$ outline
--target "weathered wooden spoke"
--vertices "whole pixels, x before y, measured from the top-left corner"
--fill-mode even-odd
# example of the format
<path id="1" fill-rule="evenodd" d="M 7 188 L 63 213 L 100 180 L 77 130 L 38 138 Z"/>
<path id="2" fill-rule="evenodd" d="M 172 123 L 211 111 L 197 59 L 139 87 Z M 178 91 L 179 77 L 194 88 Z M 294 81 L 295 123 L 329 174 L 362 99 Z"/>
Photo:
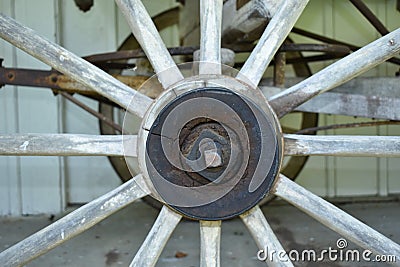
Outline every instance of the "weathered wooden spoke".
<path id="1" fill-rule="evenodd" d="M 273 231 L 259 207 L 255 206 L 253 209 L 245 213 L 240 216 L 242 220 L 250 232 L 257 244 L 260 250 L 267 248 L 271 251 L 276 251 L 277 253 L 285 251 Z M 282 256 L 280 255 L 271 260 L 270 258 L 268 262 L 268 266 L 293 266 L 292 262 L 287 255 Z"/>
<path id="2" fill-rule="evenodd" d="M 391 240 L 335 206 L 310 192 L 294 182 L 282 175 L 281 175 L 276 185 L 276 190 L 275 195 L 282 198 L 317 220 L 326 226 L 364 248 L 370 250 L 379 255 L 395 255 L 398 262 L 400 259 L 400 246 Z"/>
<path id="3" fill-rule="evenodd" d="M 317 95 L 334 88 L 346 82 L 360 74 L 372 68 L 397 54 L 400 50 L 400 28 L 384 36 L 331 65 L 307 79 L 288 89 L 270 98 L 270 103 L 273 108 L 279 117 L 281 117 L 293 110 L 300 105 Z"/>
<path id="4" fill-rule="evenodd" d="M 159 257 L 169 238 L 172 233 L 183 216 L 176 213 L 164 205 L 158 217 L 154 223 L 152 228 L 145 239 L 130 265 L 132 267 L 155 266 Z"/>
<path id="5" fill-rule="evenodd" d="M 115 0 L 115 1 L 124 15 L 130 27 L 133 34 L 145 52 L 154 69 L 158 75 L 159 80 L 165 89 L 171 85 L 183 79 L 183 77 L 165 46 L 151 18 L 140 0 Z"/>
<path id="6" fill-rule="evenodd" d="M 200 267 L 220 267 L 220 249 L 221 227 L 221 221 L 200 221 L 200 251 L 201 249 L 200 258 Z"/>
<path id="7" fill-rule="evenodd" d="M 152 102 L 150 98 L 134 90 L 93 65 L 58 45 L 49 41 L 31 29 L 20 24 L 10 17 L 0 13 L 0 37 L 17 47 L 59 71 L 71 77 L 119 105 L 132 113 L 142 117 Z"/>
<path id="8" fill-rule="evenodd" d="M 12 134 L 10 135 L 0 135 L 0 155 L 33 156 L 123 156 L 136 157 L 136 150 L 137 136 L 133 135 L 94 135 L 72 134 Z M 131 148 L 128 150 L 124 149 L 123 143 L 127 144 L 125 148 Z"/>
<path id="9" fill-rule="evenodd" d="M 20 266 L 25 264 L 52 249 L 88 229 L 117 211 L 131 203 L 149 194 L 149 191 L 143 180 L 142 175 L 137 176 L 108 193 L 96 199 L 65 216 L 59 220 L 45 228 L 14 245 L 1 253 L 0 254 L 0 266 Z"/>
<path id="10" fill-rule="evenodd" d="M 289 134 L 285 136 L 285 148 L 284 152 L 286 156 L 295 156 L 314 155 L 321 156 L 323 155 L 330 156 L 379 157 L 400 157 L 400 136 L 341 136 L 337 135 L 329 136 L 325 136 L 295 135 Z"/>
<path id="11" fill-rule="evenodd" d="M 272 19 L 269 23 L 260 39 L 238 75 L 238 79 L 248 82 L 253 86 L 257 86 L 261 79 L 266 69 L 281 45 L 282 44 L 307 4 L 309 0 L 288 0 L 281 2 L 281 6 L 274 15 Z"/>
<path id="12" fill-rule="evenodd" d="M 201 29 L 200 52 L 200 57 L 199 74 L 221 74 L 221 28 L 222 12 L 223 0 L 200 0 L 200 19 Z"/>

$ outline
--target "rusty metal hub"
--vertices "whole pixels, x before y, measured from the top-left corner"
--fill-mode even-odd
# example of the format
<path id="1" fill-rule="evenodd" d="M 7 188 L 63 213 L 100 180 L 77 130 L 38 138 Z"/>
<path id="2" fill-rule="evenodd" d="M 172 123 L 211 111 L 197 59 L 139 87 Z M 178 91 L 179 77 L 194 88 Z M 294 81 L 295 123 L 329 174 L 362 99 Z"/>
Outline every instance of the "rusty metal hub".
<path id="1" fill-rule="evenodd" d="M 219 220 L 232 218 L 250 209 L 263 199 L 270 190 L 281 165 L 281 137 L 280 132 L 276 127 L 275 117 L 269 109 L 261 108 L 248 97 L 223 87 L 204 87 L 191 90 L 178 96 L 171 100 L 161 109 L 148 132 L 146 143 L 145 163 L 152 185 L 161 199 L 168 205 L 188 218 L 203 220 Z"/>
<path id="2" fill-rule="evenodd" d="M 191 121 L 184 126 L 181 131 L 179 137 L 180 148 L 183 155 L 190 160 L 195 160 L 201 158 L 202 154 L 204 154 L 203 161 L 205 169 L 197 172 L 188 172 L 187 174 L 193 178 L 191 179 L 198 180 L 205 179 L 210 182 L 215 181 L 223 172 L 226 168 L 228 164 L 231 152 L 228 133 L 221 124 L 216 121 L 206 118 L 198 118 Z"/>

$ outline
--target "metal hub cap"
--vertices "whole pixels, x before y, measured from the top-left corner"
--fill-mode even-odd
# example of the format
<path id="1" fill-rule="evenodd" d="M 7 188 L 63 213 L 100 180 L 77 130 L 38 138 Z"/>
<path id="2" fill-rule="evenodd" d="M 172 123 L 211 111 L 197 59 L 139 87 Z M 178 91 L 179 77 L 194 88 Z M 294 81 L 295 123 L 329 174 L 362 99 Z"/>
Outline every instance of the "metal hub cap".
<path id="1" fill-rule="evenodd" d="M 282 136 L 275 116 L 264 99 L 255 100 L 258 95 L 244 94 L 243 85 L 233 81 L 230 77 L 223 88 L 213 78 L 200 81 L 187 81 L 165 93 L 155 104 L 144 124 L 143 135 L 144 149 L 138 149 L 143 156 L 145 171 L 158 198 L 177 211 L 189 218 L 203 220 L 217 220 L 228 219 L 243 213 L 251 208 L 264 198 L 271 188 L 280 168 L 282 155 Z M 258 102 L 264 103 L 261 107 Z"/>

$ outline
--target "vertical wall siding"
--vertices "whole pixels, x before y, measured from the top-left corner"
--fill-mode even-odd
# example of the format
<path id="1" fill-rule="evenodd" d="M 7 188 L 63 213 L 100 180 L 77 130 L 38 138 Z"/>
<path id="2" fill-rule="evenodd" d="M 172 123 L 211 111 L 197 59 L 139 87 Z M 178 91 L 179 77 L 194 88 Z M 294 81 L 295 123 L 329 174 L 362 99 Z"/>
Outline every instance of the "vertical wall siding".
<path id="1" fill-rule="evenodd" d="M 27 214 L 47 212 L 59 212 L 63 207 L 62 176 L 60 172 L 60 159 L 56 157 L 37 157 L 5 158 L 1 157 L 1 164 L 6 171 L 0 173 L 0 180 L 2 191 L 2 201 L 0 207 L 0 214 Z M 22 132 L 27 133 L 57 133 L 59 129 L 58 110 L 57 100 L 49 90 L 6 86 L 0 92 L 0 98 L 3 104 L 2 109 L 3 119 L 0 123 L 0 131 L 6 133 Z M 55 2 L 46 0 L 32 1 L 27 0 L 9 1 L 1 1 L 1 10 L 21 22 L 33 28 L 49 39 L 55 41 L 56 33 L 55 12 L 56 14 Z M 13 48 L 4 42 L 1 42 L 1 57 L 5 57 L 4 66 L 25 68 L 48 69 L 48 67 L 19 50 Z M 46 14 L 46 16 L 38 16 L 38 14 Z"/>
<path id="2" fill-rule="evenodd" d="M 21 206 L 20 189 L 21 178 L 19 172 L 19 159 L 16 157 L 0 157 L 0 193 L 1 199 L 0 210 L 0 214 L 10 214 L 12 215 L 21 214 L 22 210 Z M 13 133 L 18 131 L 17 99 L 18 95 L 15 87 L 9 86 L 4 86 L 0 91 L 0 101 L 1 105 L 0 120 L 0 131 L 3 133 Z M 5 64 L 11 67 L 16 65 L 15 54 L 15 50 L 12 46 L 7 44 L 4 42 L 0 42 L 0 49 L 1 57 L 4 58 Z M 3 13 L 10 15 L 14 15 L 15 9 L 10 1 L 0 1 L 0 7 Z"/>
<path id="3" fill-rule="evenodd" d="M 11 215 L 59 212 L 65 208 L 66 203 L 80 203 L 89 201 L 121 183 L 105 157 L 71 157 L 67 158 L 47 157 L 0 157 L 0 214 Z M 115 51 L 120 44 L 130 32 L 124 19 L 115 6 L 114 1 L 95 1 L 91 11 L 84 13 L 77 9 L 73 1 L 51 0 L 1 0 L 0 11 L 12 16 L 52 40 L 81 56 L 101 52 Z M 5 86 L 0 91 L 0 133 L 55 133 L 59 132 L 74 133 L 99 134 L 98 121 L 78 107 L 66 102 L 45 89 Z M 302 173 L 299 182 L 315 192 L 323 196 L 372 195 L 384 195 L 400 192 L 400 159 L 392 159 L 315 157 L 311 159 Z M 353 43 L 362 45 L 377 38 L 378 34 L 358 14 L 347 0 L 312 0 L 298 23 L 298 27 Z M 0 41 L 0 57 L 4 59 L 3 66 L 48 69 L 48 67 L 3 41 Z M 375 1 L 365 1 L 390 29 L 400 27 L 399 14 L 394 8 L 396 0 Z M 352 130 L 330 131 L 325 134 L 379 134 L 400 135 L 399 127 L 386 127 Z M 174 0 L 163 1 L 143 0 L 152 15 L 156 14 L 174 5 Z M 354 121 L 366 121 L 363 119 L 320 115 L 320 125 Z M 386 64 L 367 73 L 368 76 L 393 76 L 397 69 Z M 170 46 L 178 45 L 177 28 L 163 32 L 162 36 Z M 92 108 L 97 109 L 97 102 L 78 97 Z M 312 65 L 313 72 L 321 69 L 325 64 L 317 63 Z M 310 40 L 293 35 L 294 39 L 299 42 L 310 42 Z"/>
<path id="4" fill-rule="evenodd" d="M 117 46 L 116 31 L 116 12 L 114 1 L 95 1 L 93 6 L 88 12 L 84 13 L 76 7 L 74 1 L 61 1 L 62 20 L 61 25 L 62 46 L 80 56 L 85 56 L 96 53 L 115 51 Z M 89 201 L 119 185 L 120 181 L 111 166 L 106 157 L 69 157 L 65 158 L 66 165 L 67 197 L 69 203 L 83 203 Z M 64 102 L 64 110 L 63 115 L 64 131 L 68 133 L 93 134 L 100 134 L 99 125 L 96 118 L 74 104 L 69 102 Z M 98 108 L 98 102 L 83 97 L 75 96 L 80 100 L 90 107 L 97 111 Z"/>
<path id="5" fill-rule="evenodd" d="M 387 196 L 388 194 L 399 193 L 400 189 L 399 169 L 400 159 L 352 158 L 328 157 L 313 157 L 309 162 L 299 178 L 299 182 L 313 191 L 323 196 L 335 197 L 340 196 L 374 195 Z M 312 0 L 296 25 L 300 28 L 343 41 L 361 46 L 366 44 L 380 37 L 379 33 L 369 24 L 348 0 L 328 0 L 324 1 Z M 400 14 L 395 8 L 396 0 L 386 0 L 382 1 L 366 0 L 365 2 L 390 30 L 400 27 Z M 376 127 L 328 131 L 320 134 L 377 135 L 400 135 L 400 127 L 396 126 Z M 321 115 L 319 124 L 324 125 L 368 121 L 368 119 L 339 116 Z M 389 76 L 393 77 L 399 68 L 391 64 L 383 64 L 366 73 L 362 76 Z M 312 63 L 313 73 L 324 67 L 325 63 Z M 310 42 L 310 39 L 300 37 L 293 34 L 292 37 L 298 42 Z"/>
<path id="6" fill-rule="evenodd" d="M 129 29 L 122 14 L 118 10 L 113 1 L 95 1 L 93 6 L 89 12 L 85 13 L 78 10 L 72 1 L 62 1 L 62 22 L 61 26 L 62 44 L 66 48 L 80 56 L 84 56 L 96 53 L 116 51 L 118 47 L 130 33 Z M 106 157 L 67 157 L 66 162 L 67 197 L 69 203 L 85 203 L 106 192 L 114 188 L 120 184 L 120 179 L 112 168 Z M 94 117 L 75 105 L 70 103 L 65 103 L 64 116 L 63 120 L 65 132 L 72 133 L 99 134 L 99 123 Z M 148 0 L 143 2 L 148 8 L 151 15 L 158 14 L 173 4 L 174 1 L 163 1 L 163 3 Z M 97 111 L 98 102 L 78 96 L 80 100 Z M 163 36 L 169 45 L 178 45 L 171 42 L 175 39 L 170 32 L 166 32 Z"/>

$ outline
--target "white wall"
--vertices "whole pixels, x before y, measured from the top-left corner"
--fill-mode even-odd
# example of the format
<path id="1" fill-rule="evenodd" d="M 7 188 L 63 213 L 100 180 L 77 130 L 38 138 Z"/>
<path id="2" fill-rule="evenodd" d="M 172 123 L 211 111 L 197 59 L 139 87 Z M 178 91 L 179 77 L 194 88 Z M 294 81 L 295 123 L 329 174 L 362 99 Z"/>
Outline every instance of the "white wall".
<path id="1" fill-rule="evenodd" d="M 121 182 L 105 157 L 70 157 L 66 158 L 50 157 L 0 157 L 0 215 L 36 214 L 41 213 L 56 213 L 62 211 L 68 203 L 84 203 L 116 187 Z M 129 35 L 129 29 L 113 1 L 97 1 L 88 13 L 83 13 L 75 6 L 74 1 L 50 0 L 1 0 L 0 11 L 33 29 L 50 40 L 58 43 L 80 56 L 103 52 L 115 51 L 119 45 Z M 98 121 L 80 108 L 53 94 L 49 89 L 6 86 L 0 90 L 0 133 L 72 133 L 99 134 Z M 0 57 L 4 59 L 4 67 L 32 68 L 49 70 L 50 68 L 1 40 L 0 45 Z M 162 1 L 162 4 L 149 0 L 144 2 L 152 15 L 156 14 L 173 5 L 174 0 Z M 170 45 L 177 45 L 177 37 L 167 32 L 162 35 Z M 97 102 L 77 96 L 93 109 L 97 109 Z"/>
<path id="2" fill-rule="evenodd" d="M 115 51 L 130 33 L 130 31 L 122 15 L 114 3 L 114 1 L 101 1 L 97 0 L 92 8 L 89 12 L 84 13 L 78 10 L 72 1 L 61 1 L 62 20 L 61 24 L 62 45 L 71 51 L 81 56 L 89 55 L 95 53 Z M 107 158 L 103 157 L 90 157 L 86 158 L 78 157 L 67 157 L 66 162 L 67 198 L 69 203 L 83 203 L 89 201 L 119 185 L 120 181 L 116 174 L 113 170 Z M 65 103 L 64 116 L 63 120 L 65 132 L 74 133 L 99 134 L 99 130 L 98 121 L 91 115 L 82 110 L 74 104 L 69 103 Z M 172 5 L 174 1 L 168 0 L 158 4 L 151 0 L 143 1 L 148 8 L 151 15 L 158 14 L 168 7 Z M 97 111 L 97 102 L 80 97 L 78 98 Z M 166 34 L 167 42 L 171 43 L 174 38 Z"/>
<path id="3" fill-rule="evenodd" d="M 88 201 L 120 184 L 119 180 L 105 157 L 71 157 L 67 158 L 47 157 L 0 157 L 0 214 L 18 215 L 22 214 L 55 213 L 64 209 L 67 203 L 80 203 Z M 89 12 L 83 13 L 76 8 L 72 0 L 1 0 L 0 11 L 10 15 L 53 41 L 57 42 L 80 56 L 102 52 L 114 51 L 129 32 L 128 28 L 113 1 L 96 0 L 95 4 Z M 79 108 L 53 95 L 49 90 L 32 88 L 5 86 L 0 91 L 0 133 L 55 133 L 60 132 L 94 134 L 99 133 L 97 120 Z M 398 178 L 400 171 L 400 161 L 396 159 L 347 159 L 322 157 L 312 159 L 298 181 L 312 190 L 324 196 L 361 195 L 383 195 L 400 192 L 400 182 Z M 309 6 L 299 22 L 299 27 L 351 42 L 363 44 L 379 36 L 360 19 L 355 14 L 347 0 L 312 0 Z M 5 59 L 4 66 L 15 67 L 49 69 L 48 67 L 4 42 L 0 40 L 0 57 Z M 400 26 L 399 13 L 394 10 L 395 0 L 377 1 L 366 1 L 392 29 Z M 158 13 L 173 4 L 174 0 L 162 1 L 147 0 L 143 2 L 150 8 L 152 14 Z M 358 130 L 351 133 L 368 134 L 386 133 L 395 135 L 400 134 L 398 127 L 384 127 L 365 130 Z M 336 116 L 321 116 L 321 124 L 338 123 L 349 119 Z M 394 68 L 385 66 L 369 73 L 369 75 L 393 75 Z M 162 36 L 172 45 L 176 45 L 178 36 L 166 33 Z M 97 103 L 80 97 L 90 106 L 97 109 Z M 305 40 L 297 37 L 299 42 Z M 337 131 L 335 133 L 350 133 Z M 322 67 L 317 64 L 314 68 Z"/>
<path id="4" fill-rule="evenodd" d="M 60 1 L 61 19 L 61 44 L 69 50 L 78 55 L 81 56 L 104 52 L 114 51 L 118 45 L 117 26 L 117 10 L 113 1 L 95 1 L 94 5 L 89 12 L 83 13 L 75 6 L 74 1 Z M 67 196 L 68 202 L 83 203 L 96 197 L 106 192 L 120 184 L 117 176 L 113 171 L 106 157 L 69 157 L 65 159 L 67 188 Z M 69 102 L 64 102 L 64 112 L 63 114 L 64 132 L 71 133 L 99 134 L 98 122 L 94 117 L 77 106 Z M 82 101 L 92 108 L 97 110 L 97 102 L 81 97 L 77 98 Z"/>
<path id="5" fill-rule="evenodd" d="M 324 157 L 313 157 L 308 163 L 298 180 L 303 185 L 320 195 L 332 197 L 341 196 L 372 195 L 386 196 L 389 194 L 400 193 L 400 159 L 354 158 Z M 311 0 L 309 5 L 298 21 L 297 27 L 332 38 L 361 46 L 366 44 L 380 37 L 379 33 L 369 24 L 348 0 Z M 364 1 L 389 29 L 393 30 L 400 27 L 400 13 L 395 8 L 397 0 L 384 0 L 380 1 L 370 0 Z M 328 131 L 326 134 L 375 135 L 400 135 L 400 126 L 384 126 L 377 127 Z M 362 118 L 351 118 L 343 116 L 335 116 L 321 115 L 319 124 L 324 125 L 368 121 Z M 382 64 L 363 75 L 366 76 L 394 76 L 399 67 L 392 64 Z M 302 38 L 292 33 L 293 39 L 297 42 L 310 42 L 310 39 Z M 315 63 L 311 65 L 314 72 L 324 67 L 323 63 Z"/>
<path id="6" fill-rule="evenodd" d="M 56 157 L 25 157 L 21 158 L 11 157 L 0 157 L 0 164 L 0 192 L 1 197 L 0 214 L 19 214 L 49 212 L 58 212 L 65 206 L 64 189 L 64 179 L 61 171 L 62 161 Z M 28 133 L 57 133 L 60 129 L 59 110 L 59 100 L 48 90 L 6 86 L 0 91 L 1 111 L 0 132 L 5 133 L 23 132 Z M 27 0 L 11 1 L 4 0 L 0 2 L 0 10 L 36 30 L 51 40 L 56 41 L 58 37 L 56 20 L 57 12 L 56 2 L 47 0 L 31 1 Z M 48 69 L 47 66 L 2 41 L 0 45 L 1 57 L 5 58 L 4 65 L 10 67 Z M 38 14 L 47 14 L 42 17 Z"/>

